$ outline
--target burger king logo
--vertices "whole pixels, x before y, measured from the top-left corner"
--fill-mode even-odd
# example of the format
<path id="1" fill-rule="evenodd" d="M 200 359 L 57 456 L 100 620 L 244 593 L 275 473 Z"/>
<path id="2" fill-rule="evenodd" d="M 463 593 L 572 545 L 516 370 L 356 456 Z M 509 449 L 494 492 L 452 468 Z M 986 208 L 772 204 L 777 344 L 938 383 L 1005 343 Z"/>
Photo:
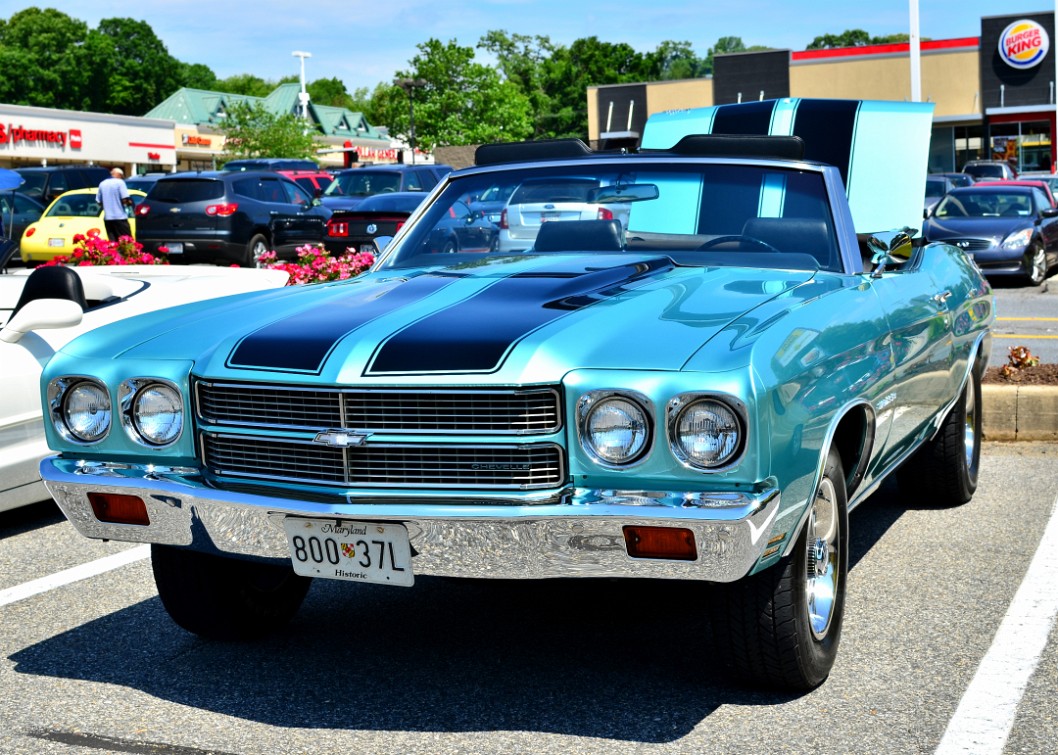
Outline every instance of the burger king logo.
<path id="1" fill-rule="evenodd" d="M 1023 19 L 1014 22 L 1007 26 L 1000 36 L 998 50 L 1000 57 L 1010 66 L 1017 69 L 1029 69 L 1039 64 L 1046 56 L 1049 49 L 1049 36 L 1041 25 L 1031 20 Z"/>

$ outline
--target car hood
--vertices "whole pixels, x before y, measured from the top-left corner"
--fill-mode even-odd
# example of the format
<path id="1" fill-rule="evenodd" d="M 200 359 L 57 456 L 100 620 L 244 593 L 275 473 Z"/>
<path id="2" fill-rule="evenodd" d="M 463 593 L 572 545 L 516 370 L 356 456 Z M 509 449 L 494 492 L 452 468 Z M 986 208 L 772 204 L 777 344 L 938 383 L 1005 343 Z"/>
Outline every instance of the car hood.
<path id="1" fill-rule="evenodd" d="M 1019 230 L 1033 227 L 1033 221 L 1023 218 L 998 217 L 994 218 L 928 218 L 923 231 L 924 238 L 928 241 L 940 241 L 948 239 L 969 237 L 973 238 L 990 239 L 998 244 L 1009 235 Z"/>
<path id="2" fill-rule="evenodd" d="M 496 257 L 483 264 L 372 273 L 344 282 L 288 288 L 203 306 L 172 309 L 169 316 L 150 315 L 98 330 L 63 350 L 74 357 L 138 359 L 183 359 L 196 362 L 195 374 L 216 378 L 335 384 L 424 382 L 521 384 L 556 382 L 573 369 L 679 370 L 706 344 L 731 325 L 732 331 L 718 339 L 716 369 L 721 369 L 742 335 L 777 321 L 796 301 L 789 293 L 813 278 L 814 272 L 765 270 L 731 267 L 679 267 L 666 257 L 571 255 Z"/>

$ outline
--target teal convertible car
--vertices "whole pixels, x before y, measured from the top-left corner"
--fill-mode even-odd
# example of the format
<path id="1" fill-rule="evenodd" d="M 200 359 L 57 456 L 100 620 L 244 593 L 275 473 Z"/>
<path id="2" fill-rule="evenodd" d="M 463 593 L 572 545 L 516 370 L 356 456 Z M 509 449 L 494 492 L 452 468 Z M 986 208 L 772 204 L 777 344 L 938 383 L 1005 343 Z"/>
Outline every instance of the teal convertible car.
<path id="1" fill-rule="evenodd" d="M 42 477 L 70 521 L 87 537 L 150 543 L 158 594 L 176 624 L 205 637 L 245 640 L 277 628 L 297 611 L 312 577 L 411 586 L 419 575 L 489 578 L 619 577 L 706 581 L 722 655 L 745 679 L 802 690 L 822 683 L 835 661 L 844 615 L 849 549 L 849 512 L 896 472 L 911 504 L 944 506 L 966 502 L 975 491 L 981 452 L 980 385 L 995 310 L 990 288 L 972 262 L 954 246 L 917 244 L 906 229 L 920 221 L 932 106 L 912 103 L 780 100 L 659 114 L 649 120 L 638 152 L 595 153 L 577 140 L 480 146 L 475 167 L 452 172 L 415 211 L 369 273 L 348 281 L 255 293 L 149 314 L 94 331 L 61 349 L 41 378 L 52 455 L 41 464 Z M 498 184 L 517 186 L 532 181 L 532 206 L 507 207 L 525 229 L 537 224 L 526 250 L 441 253 L 428 240 L 458 204 Z M 587 186 L 571 219 L 562 186 Z"/>

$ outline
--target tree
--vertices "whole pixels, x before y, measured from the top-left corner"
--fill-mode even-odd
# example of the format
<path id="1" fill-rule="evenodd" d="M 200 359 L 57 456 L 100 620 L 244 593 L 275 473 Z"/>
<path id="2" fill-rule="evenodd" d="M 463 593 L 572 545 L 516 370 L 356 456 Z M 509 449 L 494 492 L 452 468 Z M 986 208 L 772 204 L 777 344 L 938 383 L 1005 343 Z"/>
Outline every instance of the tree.
<path id="1" fill-rule="evenodd" d="M 496 141 L 515 141 L 527 138 L 532 132 L 529 102 L 516 85 L 503 79 L 490 67 L 474 62 L 474 49 L 457 45 L 454 40 L 444 44 L 434 38 L 418 45 L 420 53 L 411 60 L 412 70 L 398 72 L 397 79 L 421 79 L 425 85 L 414 88 L 414 102 L 409 104 L 409 94 L 396 85 L 389 87 L 379 108 L 382 119 L 376 122 L 388 124 L 395 133 L 409 139 L 412 103 L 414 107 L 416 145 L 427 150 L 437 146 L 466 145 Z"/>
<path id="2" fill-rule="evenodd" d="M 226 136 L 225 151 L 228 159 L 239 157 L 260 157 L 315 158 L 317 144 L 314 131 L 306 128 L 306 122 L 291 113 L 276 115 L 270 112 L 259 102 L 240 101 L 229 107 L 223 125 L 219 130 Z"/>
<path id="3" fill-rule="evenodd" d="M 652 80 L 674 80 L 696 78 L 706 75 L 707 71 L 707 62 L 705 58 L 700 58 L 695 54 L 689 41 L 676 42 L 667 40 L 660 43 L 655 52 L 647 55 L 647 59 L 651 62 Z"/>
<path id="4" fill-rule="evenodd" d="M 211 91 L 215 91 L 218 83 L 214 72 L 207 66 L 203 64 L 195 64 L 179 63 L 178 77 L 183 87 Z"/>
<path id="5" fill-rule="evenodd" d="M 102 111 L 130 115 L 139 115 L 148 111 L 175 91 L 182 85 L 180 63 L 169 54 L 165 46 L 146 22 L 125 18 L 102 19 L 97 29 L 89 33 L 89 37 L 99 36 L 103 39 L 92 49 L 96 51 L 93 69 L 96 74 L 96 101 Z"/>
<path id="6" fill-rule="evenodd" d="M 849 47 L 859 47 L 869 45 L 904 43 L 909 42 L 909 35 L 904 33 L 879 36 L 871 36 L 865 31 L 861 29 L 851 29 L 839 34 L 825 34 L 817 37 L 807 46 L 807 50 L 840 48 Z"/>
<path id="7" fill-rule="evenodd" d="M 217 90 L 226 93 L 257 97 L 265 97 L 273 91 L 276 86 L 275 82 L 270 82 L 248 73 L 234 75 L 216 82 Z"/>
<path id="8" fill-rule="evenodd" d="M 318 79 L 305 85 L 310 97 L 311 102 L 320 105 L 339 107 L 352 109 L 353 103 L 344 83 L 339 79 L 335 77 L 327 79 Z"/>
<path id="9" fill-rule="evenodd" d="M 94 70 L 85 60 L 84 47 L 88 34 L 88 25 L 56 10 L 32 7 L 15 13 L 0 30 L 0 47 L 4 64 L 4 82 L 0 89 L 6 94 L 4 101 L 16 104 L 58 108 L 83 108 L 88 95 Z"/>

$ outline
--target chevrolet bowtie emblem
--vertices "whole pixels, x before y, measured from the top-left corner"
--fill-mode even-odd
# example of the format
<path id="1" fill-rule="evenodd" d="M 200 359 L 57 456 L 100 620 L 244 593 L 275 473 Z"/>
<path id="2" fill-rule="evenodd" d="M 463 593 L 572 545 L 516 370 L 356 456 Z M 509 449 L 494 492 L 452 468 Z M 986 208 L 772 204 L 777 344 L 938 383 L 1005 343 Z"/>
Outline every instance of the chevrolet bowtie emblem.
<path id="1" fill-rule="evenodd" d="M 359 433 L 350 431 L 338 430 L 329 430 L 327 431 L 318 433 L 312 442 L 332 447 L 345 448 L 365 445 L 370 433 Z"/>

